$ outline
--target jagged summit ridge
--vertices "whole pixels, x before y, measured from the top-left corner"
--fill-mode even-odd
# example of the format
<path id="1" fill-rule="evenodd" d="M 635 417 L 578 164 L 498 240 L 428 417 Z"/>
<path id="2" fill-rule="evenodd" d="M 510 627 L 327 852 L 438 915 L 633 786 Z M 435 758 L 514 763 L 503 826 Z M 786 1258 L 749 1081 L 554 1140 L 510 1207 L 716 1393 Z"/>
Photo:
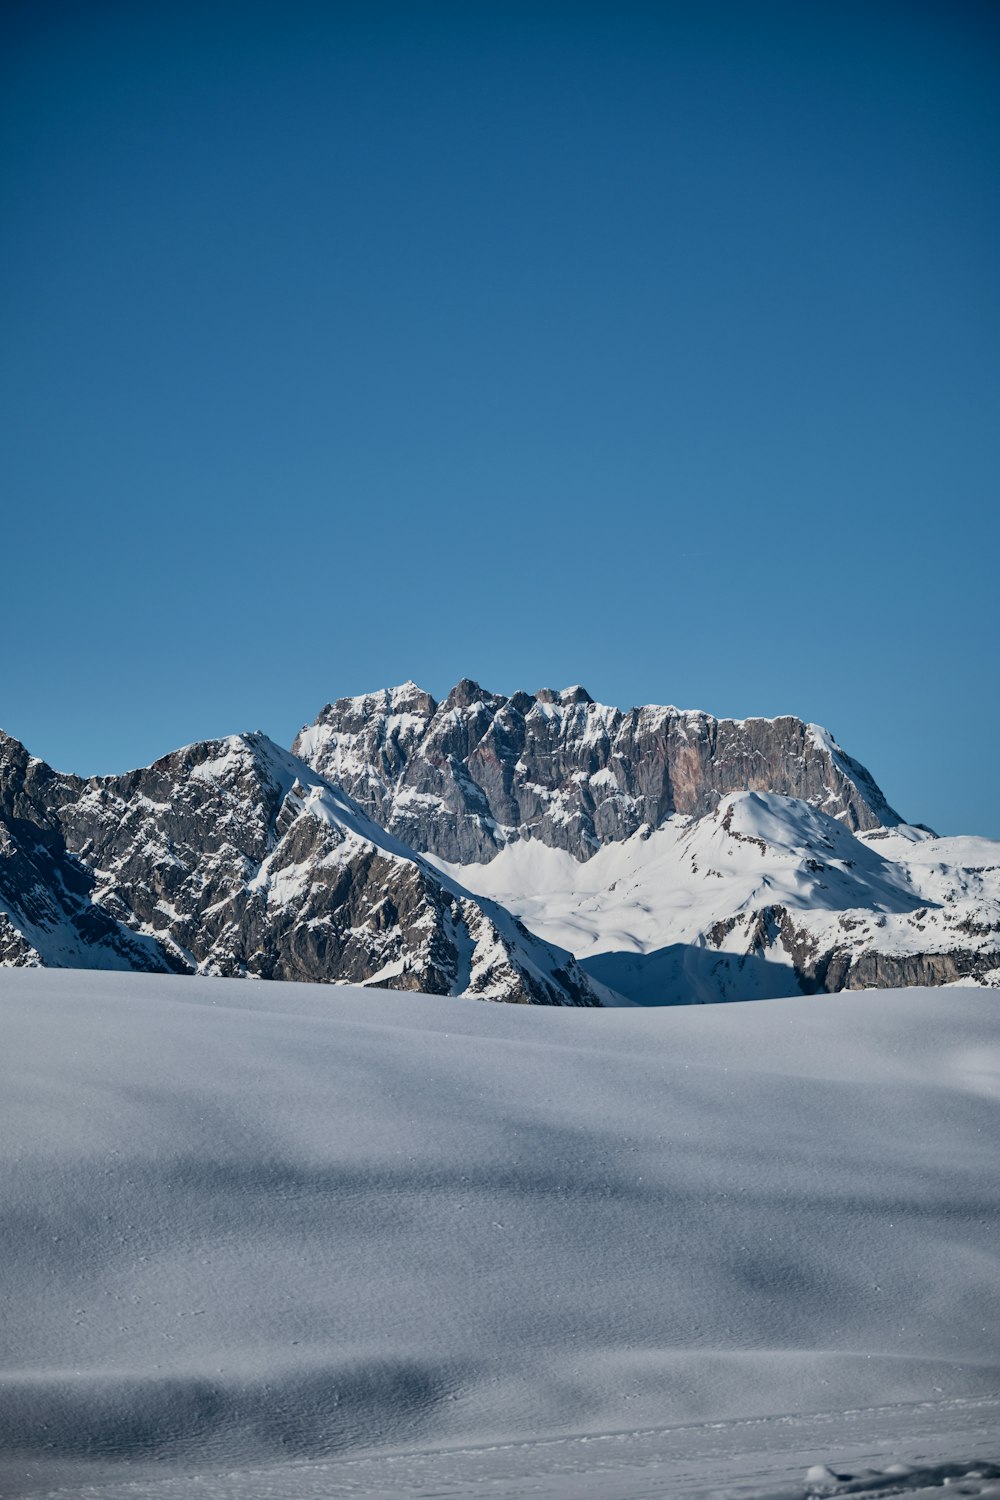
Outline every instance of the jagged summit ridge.
<path id="1" fill-rule="evenodd" d="M 545 1004 L 598 1004 L 598 991 L 566 953 L 529 934 L 504 908 L 472 894 L 371 821 L 350 797 L 259 731 L 188 745 L 126 775 L 85 779 L 57 774 L 8 737 L 0 752 L 0 962 L 132 968 L 268 978 L 336 981 Z"/>
<path id="2" fill-rule="evenodd" d="M 260 731 L 190 744 L 122 776 L 82 778 L 58 774 L 9 736 L 0 735 L 0 965 L 49 964 L 346 982 L 546 1004 L 684 1002 L 875 985 L 1000 982 L 1000 847 L 983 840 L 942 839 L 900 823 L 871 778 L 823 729 L 794 718 L 727 720 L 664 706 L 623 711 L 594 702 L 583 687 L 499 696 L 464 678 L 441 703 L 412 683 L 328 705 L 290 753 Z"/>
<path id="3" fill-rule="evenodd" d="M 806 800 L 858 832 L 901 823 L 867 770 L 846 754 L 825 729 L 791 716 L 726 720 L 704 712 L 652 705 L 623 710 L 594 701 L 582 686 L 500 696 L 465 678 L 440 703 L 413 683 L 331 703 L 297 738 L 293 749 L 323 775 L 346 789 L 380 823 L 412 846 L 454 863 L 486 862 L 512 841 L 533 837 L 586 861 L 606 842 L 626 839 L 643 827 L 657 828 L 673 815 L 704 816 L 732 791 L 767 791 Z"/>

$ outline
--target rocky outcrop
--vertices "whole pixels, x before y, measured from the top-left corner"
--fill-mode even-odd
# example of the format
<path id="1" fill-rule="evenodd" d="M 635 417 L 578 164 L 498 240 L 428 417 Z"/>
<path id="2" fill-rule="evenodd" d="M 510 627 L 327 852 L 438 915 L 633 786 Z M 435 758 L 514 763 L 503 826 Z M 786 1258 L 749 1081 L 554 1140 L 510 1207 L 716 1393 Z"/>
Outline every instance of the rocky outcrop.
<path id="1" fill-rule="evenodd" d="M 962 922 L 949 929 L 946 914 L 939 908 L 924 911 L 924 930 L 929 929 L 927 952 L 886 951 L 877 945 L 882 934 L 870 932 L 861 916 L 841 922 L 844 933 L 839 942 L 810 929 L 808 920 L 797 919 L 785 907 L 768 905 L 745 917 L 720 921 L 708 932 L 709 941 L 719 949 L 742 925 L 746 930 L 745 954 L 767 961 L 777 954 L 789 958 L 799 986 L 804 994 L 868 988 L 932 987 L 964 981 L 994 986 L 1000 975 L 1000 910 L 992 926 L 980 924 L 974 938 L 988 937 L 988 941 L 943 946 L 958 935 Z"/>
<path id="2" fill-rule="evenodd" d="M 504 909 L 473 896 L 370 821 L 350 799 L 260 733 L 191 745 L 128 775 L 84 780 L 59 775 L 6 738 L 0 778 L 0 962 L 117 966 L 281 979 L 348 982 L 527 1003 L 595 1005 L 597 990 L 569 954 L 532 936 Z"/>
<path id="3" fill-rule="evenodd" d="M 592 1005 L 623 997 L 645 1003 L 748 998 L 873 986 L 970 982 L 1000 986 L 1000 847 L 978 839 L 943 839 L 901 823 L 867 773 L 821 729 L 794 719 L 727 721 L 668 708 L 614 709 L 593 703 L 583 688 L 502 697 L 465 679 L 440 704 L 412 684 L 328 706 L 289 754 L 258 732 L 190 745 L 126 775 L 85 779 L 58 773 L 0 734 L 0 966 L 47 964 L 354 983 L 524 1003 Z"/>
<path id="4" fill-rule="evenodd" d="M 312 726 L 301 731 L 293 748 L 321 774 L 345 788 L 377 821 L 413 847 L 455 863 L 486 862 L 513 840 L 532 837 L 585 861 L 606 841 L 625 839 L 644 826 L 656 828 L 673 815 L 704 816 L 732 791 L 763 790 L 803 799 L 859 831 L 900 823 L 868 772 L 845 753 L 825 730 L 795 718 L 728 720 L 668 707 L 615 708 L 595 703 L 582 687 L 500 696 L 463 679 L 440 704 L 413 684 L 327 705 Z"/>
<path id="5" fill-rule="evenodd" d="M 95 874 L 73 853 L 61 822 L 61 810 L 71 806 L 85 784 L 76 778 L 58 775 L 16 741 L 0 731 L 0 964 L 23 966 L 48 962 L 77 967 L 112 968 L 157 972 L 177 972 L 182 966 L 154 938 L 133 932 L 95 897 Z"/>

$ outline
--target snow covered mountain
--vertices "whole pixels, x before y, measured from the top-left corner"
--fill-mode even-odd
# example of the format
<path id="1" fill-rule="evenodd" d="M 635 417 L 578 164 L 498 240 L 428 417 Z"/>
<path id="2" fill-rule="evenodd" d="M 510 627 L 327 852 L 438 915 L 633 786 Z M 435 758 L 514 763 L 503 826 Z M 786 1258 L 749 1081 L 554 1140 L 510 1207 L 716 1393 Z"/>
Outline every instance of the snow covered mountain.
<path id="1" fill-rule="evenodd" d="M 538 934 L 571 950 L 591 975 L 636 1002 L 735 999 L 861 987 L 956 982 L 1000 983 L 1000 845 L 982 839 L 938 839 L 927 828 L 903 824 L 865 768 L 845 753 L 826 730 L 791 717 L 729 721 L 665 706 L 620 710 L 593 702 L 582 688 L 500 697 L 464 680 L 439 704 L 413 684 L 328 705 L 296 741 L 296 750 L 322 773 L 346 787 L 383 824 L 475 891 L 498 900 Z"/>
<path id="2" fill-rule="evenodd" d="M 69 850 L 59 822 L 59 809 L 69 795 L 75 778 L 61 777 L 0 730 L 0 966 L 49 965 L 87 968 L 162 971 L 177 968 L 157 941 L 134 932 L 94 898 L 95 876 Z"/>
<path id="3" fill-rule="evenodd" d="M 697 817 L 713 811 L 727 793 L 755 789 L 803 799 L 858 830 L 897 825 L 900 821 L 867 771 L 844 752 L 824 729 L 794 718 L 718 720 L 705 713 L 650 706 L 623 711 L 597 703 L 581 687 L 502 697 L 463 679 L 440 704 L 413 683 L 331 704 L 298 736 L 292 749 L 324 776 L 344 788 L 372 817 L 411 846 L 453 862 L 486 861 L 515 840 L 529 837 L 587 860 L 607 841 L 625 839 L 645 826 L 655 828 L 675 813 Z"/>
<path id="4" fill-rule="evenodd" d="M 57 774 L 9 737 L 0 736 L 0 963 L 118 968 L 376 984 L 400 989 L 544 1004 L 600 1004 L 599 990 L 569 955 L 534 937 L 496 903 L 478 898 L 376 826 L 347 796 L 259 732 L 191 745 L 127 775 L 86 780 Z"/>
<path id="5" fill-rule="evenodd" d="M 487 865 L 452 866 L 472 888 L 501 902 L 538 935 L 571 948 L 587 972 L 634 1002 L 651 1003 L 760 998 L 832 990 L 957 982 L 1000 983 L 1000 845 L 979 839 L 942 839 L 906 826 L 859 835 L 802 800 L 752 791 L 728 796 L 704 818 L 673 817 L 657 830 L 605 845 L 585 865 L 536 841 L 514 842 Z"/>
<path id="6" fill-rule="evenodd" d="M 37 964 L 329 981 L 544 1004 L 658 1003 L 750 998 L 852 988 L 966 982 L 1000 986 L 1000 845 L 977 839 L 943 839 L 900 820 L 873 780 L 822 728 L 791 718 L 728 721 L 660 706 L 621 710 L 594 703 L 582 688 L 503 698 L 465 680 L 440 704 L 413 684 L 329 705 L 287 752 L 258 732 L 189 746 L 128 775 L 85 779 L 59 774 L 0 734 L 0 966 Z"/>

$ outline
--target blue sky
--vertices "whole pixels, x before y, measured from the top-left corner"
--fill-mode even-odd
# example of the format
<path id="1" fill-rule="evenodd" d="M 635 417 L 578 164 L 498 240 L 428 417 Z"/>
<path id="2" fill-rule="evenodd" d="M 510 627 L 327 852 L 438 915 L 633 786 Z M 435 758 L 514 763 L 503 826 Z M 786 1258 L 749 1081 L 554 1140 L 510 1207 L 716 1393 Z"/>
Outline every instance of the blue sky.
<path id="1" fill-rule="evenodd" d="M 1000 12 L 989 3 L 498 6 L 42 4 L 5 6 L 0 88 L 0 402 L 2 406 L 4 672 L 0 724 L 62 770 L 121 771 L 189 740 L 259 726 L 284 742 L 329 699 L 412 677 L 438 695 L 465 674 L 501 691 L 581 682 L 605 702 L 670 702 L 726 715 L 793 713 L 827 724 L 905 815 L 947 831 L 1000 834 L 997 592 L 1000 342 Z"/>

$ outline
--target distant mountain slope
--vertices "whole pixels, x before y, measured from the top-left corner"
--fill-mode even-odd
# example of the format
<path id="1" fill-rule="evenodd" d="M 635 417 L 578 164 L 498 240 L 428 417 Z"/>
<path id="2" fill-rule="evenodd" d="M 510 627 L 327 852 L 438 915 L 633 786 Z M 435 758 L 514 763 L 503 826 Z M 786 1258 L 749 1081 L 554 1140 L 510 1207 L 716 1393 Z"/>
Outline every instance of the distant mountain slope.
<path id="1" fill-rule="evenodd" d="M 874 985 L 1000 982 L 1000 846 L 983 841 L 938 840 L 926 829 L 904 825 L 871 777 L 825 730 L 792 717 L 732 721 L 662 706 L 621 710 L 594 703 L 581 687 L 502 697 L 465 679 L 440 704 L 413 684 L 330 704 L 296 740 L 297 751 L 325 775 L 347 788 L 379 821 L 467 885 L 500 901 L 540 935 L 573 951 L 593 977 L 638 1003 L 745 998 Z"/>
<path id="2" fill-rule="evenodd" d="M 56 773 L 15 741 L 0 735 L 0 965 L 90 966 L 350 983 L 532 1003 L 585 1005 L 736 1000 L 849 988 L 966 982 L 1000 986 L 1000 844 L 941 838 L 901 822 L 867 772 L 818 727 L 792 718 L 727 721 L 668 708 L 614 709 L 595 704 L 580 688 L 503 698 L 465 680 L 440 704 L 412 684 L 328 706 L 289 753 L 258 732 L 191 745 L 127 775 L 86 779 Z"/>
<path id="3" fill-rule="evenodd" d="M 58 815 L 81 782 L 52 771 L 45 763 L 29 755 L 22 745 L 0 731 L 0 966 L 28 966 L 40 963 L 62 966 L 170 972 L 184 967 L 154 938 L 139 935 L 117 920 L 94 896 L 96 881 L 92 872 L 71 854 Z"/>
<path id="4" fill-rule="evenodd" d="M 371 822 L 349 798 L 260 733 L 189 746 L 125 776 L 83 779 L 59 775 L 5 736 L 0 746 L 0 963 L 139 968 L 284 979 L 327 980 L 543 1004 L 599 1004 L 598 991 L 567 954 L 532 936 L 495 903 L 478 899 Z"/>
<path id="5" fill-rule="evenodd" d="M 501 902 L 541 936 L 570 948 L 591 975 L 639 1004 L 741 999 L 870 986 L 934 985 L 962 980 L 1000 985 L 1000 844 L 978 839 L 942 839 L 910 827 L 857 834 L 804 801 L 755 791 L 726 796 L 713 813 L 698 819 L 675 817 L 655 831 L 606 845 L 583 867 L 568 854 L 528 840 L 511 844 L 490 863 L 453 866 L 474 889 Z"/>
<path id="6" fill-rule="evenodd" d="M 825 730 L 795 718 L 719 720 L 705 713 L 651 706 L 622 710 L 593 702 L 582 687 L 502 697 L 464 679 L 439 703 L 412 683 L 327 705 L 314 723 L 299 734 L 292 748 L 321 774 L 342 787 L 381 824 L 413 847 L 457 863 L 489 860 L 512 841 L 531 837 L 586 861 L 606 842 L 627 838 L 645 826 L 656 828 L 674 814 L 704 816 L 728 793 L 755 790 L 802 798 L 857 831 L 897 825 L 900 821 L 865 768 L 849 757 Z"/>

